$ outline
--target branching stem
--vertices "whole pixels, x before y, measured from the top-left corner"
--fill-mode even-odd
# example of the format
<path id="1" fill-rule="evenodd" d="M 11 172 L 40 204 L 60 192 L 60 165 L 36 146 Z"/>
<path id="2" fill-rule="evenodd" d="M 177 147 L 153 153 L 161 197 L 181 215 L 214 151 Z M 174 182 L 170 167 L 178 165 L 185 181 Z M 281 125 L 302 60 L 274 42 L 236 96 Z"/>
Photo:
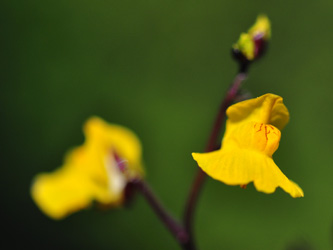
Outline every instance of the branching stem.
<path id="1" fill-rule="evenodd" d="M 198 198 L 204 182 L 206 174 L 199 168 L 191 188 L 185 209 L 183 225 L 178 222 L 172 215 L 170 215 L 157 198 L 147 183 L 141 179 L 132 180 L 131 183 L 144 197 L 153 210 L 175 238 L 184 250 L 196 250 L 196 247 L 193 234 L 193 222 L 194 214 Z M 206 146 L 205 152 L 209 152 L 216 149 L 217 140 L 220 134 L 223 121 L 224 121 L 226 109 L 232 104 L 237 95 L 242 82 L 246 79 L 246 73 L 239 73 L 235 78 L 222 102 L 211 132 L 208 142 Z"/>
<path id="2" fill-rule="evenodd" d="M 164 224 L 176 239 L 178 243 L 182 246 L 184 250 L 194 250 L 188 243 L 188 234 L 180 223 L 174 219 L 174 217 L 170 214 L 167 211 L 162 204 L 157 198 L 154 194 L 152 190 L 149 186 L 148 183 L 141 179 L 132 180 L 131 184 L 135 186 L 136 190 L 140 192 L 144 197 L 153 210 L 159 218 Z"/>

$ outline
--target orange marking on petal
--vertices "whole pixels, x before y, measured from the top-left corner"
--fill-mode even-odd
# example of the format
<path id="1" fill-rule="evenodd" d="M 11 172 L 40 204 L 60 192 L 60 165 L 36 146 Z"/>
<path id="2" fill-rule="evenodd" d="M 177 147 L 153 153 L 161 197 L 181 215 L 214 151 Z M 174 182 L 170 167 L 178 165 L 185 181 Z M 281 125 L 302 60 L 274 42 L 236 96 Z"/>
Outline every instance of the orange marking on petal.
<path id="1" fill-rule="evenodd" d="M 262 122 L 259 129 L 260 130 L 255 131 L 257 132 L 261 131 L 263 124 Z"/>
<path id="2" fill-rule="evenodd" d="M 268 133 L 267 130 L 267 126 L 265 126 L 265 132 L 266 142 L 268 142 L 268 135 L 267 137 Z"/>

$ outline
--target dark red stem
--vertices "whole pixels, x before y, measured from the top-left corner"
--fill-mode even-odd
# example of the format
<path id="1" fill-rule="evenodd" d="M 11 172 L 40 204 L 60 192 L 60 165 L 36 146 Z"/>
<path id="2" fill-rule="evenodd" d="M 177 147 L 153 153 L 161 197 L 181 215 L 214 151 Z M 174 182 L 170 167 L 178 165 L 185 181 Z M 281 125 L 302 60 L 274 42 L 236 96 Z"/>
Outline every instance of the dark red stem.
<path id="1" fill-rule="evenodd" d="M 147 183 L 141 179 L 136 179 L 131 181 L 130 184 L 143 195 L 156 214 L 176 239 L 184 250 L 195 250 L 196 248 L 193 236 L 193 219 L 196 205 L 206 174 L 199 168 L 198 172 L 194 181 L 186 204 L 184 218 L 184 227 L 170 215 L 157 198 Z M 222 124 L 225 117 L 225 112 L 237 95 L 239 89 L 242 82 L 246 77 L 246 73 L 239 73 L 236 77 L 233 83 L 229 89 L 221 105 L 209 138 L 205 151 L 206 152 L 213 151 L 216 147 L 216 142 L 221 130 Z"/>
<path id="2" fill-rule="evenodd" d="M 227 93 L 221 104 L 208 140 L 205 150 L 205 152 L 209 152 L 215 150 L 217 144 L 217 140 L 220 134 L 222 126 L 222 122 L 224 121 L 226 110 L 233 102 L 237 95 L 242 82 L 246 79 L 246 73 L 238 73 L 233 82 L 229 88 Z M 188 244 L 194 246 L 193 225 L 193 221 L 195 210 L 199 195 L 203 185 L 206 175 L 199 167 L 190 191 L 187 202 L 185 206 L 184 219 L 184 227 L 189 236 Z"/>
<path id="3" fill-rule="evenodd" d="M 189 240 L 188 234 L 180 223 L 174 219 L 174 217 L 169 214 L 154 194 L 150 187 L 149 186 L 144 180 L 138 179 L 139 180 L 135 180 L 131 181 L 131 184 L 135 186 L 138 191 L 142 194 L 152 208 L 153 210 L 159 218 L 165 225 L 171 233 L 176 239 L 182 247 L 185 250 L 195 250 L 188 243 L 188 238 Z"/>

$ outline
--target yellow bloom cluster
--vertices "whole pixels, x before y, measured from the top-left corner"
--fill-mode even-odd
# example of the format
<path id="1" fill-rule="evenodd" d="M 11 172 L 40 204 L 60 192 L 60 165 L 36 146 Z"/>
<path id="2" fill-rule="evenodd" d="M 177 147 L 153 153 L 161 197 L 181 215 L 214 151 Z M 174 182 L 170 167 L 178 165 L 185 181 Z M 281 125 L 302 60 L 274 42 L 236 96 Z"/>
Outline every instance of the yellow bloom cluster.
<path id="1" fill-rule="evenodd" d="M 289 113 L 280 96 L 272 94 L 267 94 L 260 97 L 240 102 L 229 107 L 226 112 L 228 117 L 225 134 L 222 143 L 221 149 L 213 152 L 205 153 L 192 153 L 193 157 L 201 168 L 205 172 L 213 178 L 223 182 L 229 185 L 245 185 L 253 181 L 257 190 L 262 192 L 269 193 L 274 192 L 277 187 L 281 187 L 285 191 L 295 198 L 304 196 L 302 189 L 295 183 L 288 179 L 281 171 L 272 159 L 272 155 L 278 148 L 282 130 L 289 120 Z"/>
<path id="2" fill-rule="evenodd" d="M 44 173 L 40 174 L 36 177 L 31 189 L 31 193 L 34 200 L 43 212 L 55 219 L 60 219 L 73 212 L 89 206 L 94 201 L 104 204 L 117 206 L 122 203 L 124 196 L 124 190 L 126 185 L 129 180 L 142 177 L 143 171 L 141 161 L 141 146 L 139 141 L 135 134 L 129 130 L 121 126 L 108 124 L 99 118 L 93 117 L 88 120 L 84 126 L 85 141 L 83 145 L 75 148 L 65 156 L 64 165 L 52 173 Z"/>

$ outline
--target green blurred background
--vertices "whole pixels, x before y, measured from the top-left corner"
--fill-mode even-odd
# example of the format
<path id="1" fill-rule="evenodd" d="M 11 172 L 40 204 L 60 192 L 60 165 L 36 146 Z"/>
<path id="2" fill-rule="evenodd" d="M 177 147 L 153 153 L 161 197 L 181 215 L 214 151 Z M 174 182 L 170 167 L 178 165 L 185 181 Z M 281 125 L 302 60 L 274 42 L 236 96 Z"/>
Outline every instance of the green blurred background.
<path id="1" fill-rule="evenodd" d="M 283 96 L 291 115 L 290 123 L 283 132 L 280 147 L 274 156 L 276 162 L 283 172 L 303 188 L 306 197 L 294 200 L 280 189 L 271 195 L 256 192 L 252 184 L 245 190 L 207 179 L 198 207 L 195 228 L 199 249 L 296 249 L 290 246 L 303 246 L 307 249 L 332 249 L 333 202 L 332 133 L 333 84 L 332 80 L 333 2 L 328 0 L 309 1 L 226 1 L 222 0 L 194 1 L 132 1 L 98 0 L 18 1 L 2 0 L 0 4 L 1 34 L 1 81 L 0 98 L 1 110 L 1 204 L 2 225 L 6 231 L 0 244 L 10 243 L 13 249 L 32 246 L 38 249 L 179 249 L 173 238 L 160 222 L 141 196 L 129 208 L 107 211 L 87 210 L 76 213 L 61 221 L 54 221 L 43 215 L 32 201 L 29 192 L 32 179 L 39 172 L 52 171 L 62 164 L 66 150 L 83 142 L 82 125 L 90 115 L 98 115 L 110 122 L 121 124 L 134 130 L 142 140 L 148 182 L 175 216 L 180 218 L 187 193 L 197 167 L 190 154 L 203 150 L 220 101 L 238 68 L 230 56 L 230 48 L 241 32 L 246 31 L 254 22 L 257 14 L 266 13 L 271 20 L 273 36 L 267 55 L 252 67 L 244 87 L 255 96 L 270 92 Z"/>

